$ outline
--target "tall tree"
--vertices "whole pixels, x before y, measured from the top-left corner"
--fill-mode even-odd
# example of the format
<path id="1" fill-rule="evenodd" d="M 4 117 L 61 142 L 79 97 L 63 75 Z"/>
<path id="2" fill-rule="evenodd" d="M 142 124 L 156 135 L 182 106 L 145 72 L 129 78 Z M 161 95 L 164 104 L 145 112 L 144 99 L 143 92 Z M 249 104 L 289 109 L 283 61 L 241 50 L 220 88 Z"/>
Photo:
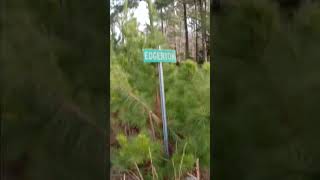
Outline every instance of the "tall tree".
<path id="1" fill-rule="evenodd" d="M 185 59 L 189 58 L 190 57 L 189 52 L 189 45 L 188 30 L 187 15 L 187 5 L 186 0 L 184 0 L 182 1 L 183 5 L 183 18 L 184 22 L 185 38 Z"/>
<path id="2" fill-rule="evenodd" d="M 202 37 L 202 45 L 203 49 L 202 50 L 203 56 L 205 63 L 207 60 L 207 50 L 206 46 L 207 42 L 206 37 L 206 6 L 205 6 L 206 4 L 206 0 L 199 0 L 199 7 L 201 19 L 201 23 Z M 204 5 L 205 7 L 203 7 Z"/>
<path id="3" fill-rule="evenodd" d="M 195 30 L 194 28 L 195 34 L 195 57 L 197 63 L 198 61 L 198 19 L 197 4 L 197 0 L 194 0 L 195 14 Z"/>
<path id="4" fill-rule="evenodd" d="M 158 11 L 160 15 L 161 27 L 161 31 L 163 35 L 164 33 L 164 22 L 166 21 L 165 18 L 166 17 L 165 14 L 166 13 L 165 9 L 172 3 L 174 2 L 171 0 L 156 0 L 155 3 L 155 7 Z"/>

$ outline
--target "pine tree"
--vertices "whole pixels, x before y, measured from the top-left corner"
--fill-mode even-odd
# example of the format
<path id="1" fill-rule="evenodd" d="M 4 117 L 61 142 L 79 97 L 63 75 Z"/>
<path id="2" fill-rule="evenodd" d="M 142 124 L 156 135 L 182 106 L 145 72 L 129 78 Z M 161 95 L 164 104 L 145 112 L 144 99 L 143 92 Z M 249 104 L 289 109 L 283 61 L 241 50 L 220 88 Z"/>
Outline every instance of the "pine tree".
<path id="1" fill-rule="evenodd" d="M 210 65 L 207 63 L 201 66 L 192 61 L 187 61 L 178 66 L 174 64 L 163 64 L 164 74 L 169 133 L 169 138 L 170 148 L 173 152 L 172 157 L 168 160 L 164 160 L 164 155 L 162 141 L 162 131 L 161 118 L 154 110 L 155 96 L 159 87 L 157 71 L 156 67 L 152 64 L 143 63 L 143 59 L 142 48 L 156 48 L 160 44 L 164 49 L 168 47 L 159 27 L 152 23 L 157 17 L 150 0 L 148 1 L 150 22 L 147 35 L 138 31 L 136 19 L 132 17 L 128 17 L 124 22 L 121 30 L 124 41 L 120 42 L 111 41 L 112 46 L 111 57 L 111 112 L 113 115 L 111 120 L 115 138 L 118 145 L 112 146 L 113 158 L 113 170 L 114 174 L 119 173 L 133 172 L 139 177 L 139 171 L 144 178 L 151 178 L 157 175 L 161 180 L 165 177 L 171 178 L 181 176 L 185 176 L 187 172 L 191 172 L 194 168 L 196 159 L 200 159 L 201 169 L 209 169 L 210 147 L 209 141 L 210 137 L 209 99 Z M 145 145 L 139 147 L 134 144 L 144 140 Z M 148 148 L 150 148 L 151 158 L 148 152 Z"/>

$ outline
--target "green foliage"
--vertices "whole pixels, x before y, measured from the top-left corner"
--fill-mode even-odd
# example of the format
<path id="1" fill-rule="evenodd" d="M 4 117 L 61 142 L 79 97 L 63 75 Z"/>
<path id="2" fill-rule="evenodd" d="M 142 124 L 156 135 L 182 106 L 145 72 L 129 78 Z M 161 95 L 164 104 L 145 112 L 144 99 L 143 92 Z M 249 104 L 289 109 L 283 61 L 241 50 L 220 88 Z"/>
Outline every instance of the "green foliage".
<path id="1" fill-rule="evenodd" d="M 145 126 L 149 111 L 153 109 L 152 104 L 155 91 L 159 85 L 156 83 L 157 79 L 156 68 L 152 65 L 143 63 L 142 49 L 146 47 L 156 47 L 156 45 L 161 45 L 165 48 L 166 46 L 163 37 L 159 31 L 155 30 L 146 36 L 138 32 L 136 19 L 131 17 L 131 18 L 125 21 L 124 22 L 121 30 L 124 42 L 113 46 L 115 48 L 111 50 L 111 104 L 112 112 L 120 111 L 118 121 L 126 123 L 141 128 Z M 114 44 L 114 41 L 110 42 Z"/>
<path id="2" fill-rule="evenodd" d="M 111 89 L 111 112 L 115 112 L 120 111 L 120 116 L 118 119 L 123 123 L 127 123 L 133 126 L 142 127 L 145 125 L 145 121 L 147 113 L 143 100 L 141 98 L 137 99 L 138 98 L 135 94 L 135 92 L 131 86 L 128 79 L 128 74 L 124 72 L 124 70 L 117 64 L 113 63 L 111 71 L 111 78 L 110 83 L 112 84 Z"/>
<path id="3" fill-rule="evenodd" d="M 142 48 L 155 48 L 159 45 L 164 49 L 169 48 L 163 36 L 156 28 L 152 29 L 146 34 L 139 33 L 137 29 L 137 24 L 135 18 L 130 18 L 124 22 L 121 30 L 123 33 L 123 42 L 119 42 L 111 41 L 113 49 L 111 51 L 111 112 L 117 114 L 112 120 L 112 124 L 127 124 L 129 129 L 134 127 L 145 132 L 133 137 L 126 137 L 122 134 L 117 136 L 117 140 L 121 147 L 112 147 L 114 168 L 120 169 L 124 172 L 129 169 L 135 169 L 134 163 L 136 162 L 140 167 L 144 167 L 150 159 L 148 152 L 148 147 L 151 147 L 152 161 L 160 180 L 166 176 L 171 178 L 180 171 L 181 177 L 194 168 L 195 163 L 195 159 L 200 158 L 200 168 L 209 168 L 210 158 L 210 110 L 210 64 L 206 63 L 201 66 L 196 63 L 191 59 L 184 61 L 178 66 L 176 64 L 168 63 L 163 64 L 165 88 L 170 145 L 179 144 L 176 148 L 172 157 L 167 161 L 163 155 L 162 146 L 157 141 L 150 141 L 151 137 L 151 130 L 149 124 L 149 111 L 154 112 L 156 93 L 159 87 L 157 69 L 155 64 L 151 64 L 143 63 Z M 147 178 L 152 176 L 152 171 L 150 170 L 141 170 L 145 177 Z M 162 133 L 162 128 L 154 124 L 155 132 Z M 184 149 L 180 144 L 188 143 L 188 148 Z M 173 169 L 172 162 L 175 164 L 176 172 Z M 121 129 L 117 131 L 125 132 Z M 152 149 L 152 146 L 157 149 Z"/>
<path id="4" fill-rule="evenodd" d="M 193 155 L 194 154 L 189 154 L 185 152 L 185 149 L 187 145 L 186 143 L 182 151 L 177 151 L 173 154 L 172 159 L 172 165 L 175 170 L 175 174 L 176 172 L 175 176 L 177 176 L 176 174 L 180 174 L 180 176 L 193 169 L 194 166 L 196 161 Z"/>
<path id="5" fill-rule="evenodd" d="M 132 168 L 136 167 L 135 166 L 135 162 L 138 166 L 151 160 L 150 159 L 150 153 L 152 154 L 153 162 L 157 162 L 155 160 L 159 159 L 159 155 L 161 154 L 161 148 L 160 143 L 156 142 L 154 142 L 149 138 L 147 134 L 143 133 L 142 133 L 135 136 L 137 137 L 130 137 L 129 141 L 128 139 L 125 135 L 121 134 L 117 135 L 117 139 L 120 145 L 120 149 L 118 151 L 115 155 L 113 163 L 114 163 L 114 166 L 124 170 Z"/>
<path id="6" fill-rule="evenodd" d="M 156 8 L 159 9 L 164 8 L 171 4 L 172 3 L 174 2 L 170 0 L 156 0 L 155 3 Z"/>
<path id="7" fill-rule="evenodd" d="M 210 146 L 209 142 L 210 136 L 210 85 L 210 78 L 209 63 L 205 64 L 204 67 L 199 67 L 194 61 L 186 61 L 181 64 L 179 68 L 175 68 L 175 72 L 165 72 L 166 92 L 166 98 L 168 118 L 168 123 L 173 132 L 177 134 L 183 134 L 184 138 L 188 140 L 192 150 L 191 151 L 196 154 L 197 157 L 200 157 L 200 164 L 208 167 L 210 158 Z M 207 70 L 203 69 L 207 66 Z"/>

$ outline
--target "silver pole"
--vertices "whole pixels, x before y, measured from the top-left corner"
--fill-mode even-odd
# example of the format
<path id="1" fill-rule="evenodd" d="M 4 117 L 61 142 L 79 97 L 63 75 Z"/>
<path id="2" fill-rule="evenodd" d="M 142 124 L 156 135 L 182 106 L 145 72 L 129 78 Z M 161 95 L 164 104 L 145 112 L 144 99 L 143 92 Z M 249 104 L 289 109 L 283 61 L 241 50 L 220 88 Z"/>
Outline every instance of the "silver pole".
<path id="1" fill-rule="evenodd" d="M 165 97 L 164 86 L 163 73 L 162 62 L 161 62 L 159 63 L 158 64 L 159 79 L 160 89 L 161 107 L 162 115 L 163 129 L 164 143 L 166 155 L 169 156 L 168 139 L 167 125 L 166 114 Z M 160 45 L 159 48 L 160 50 Z"/>

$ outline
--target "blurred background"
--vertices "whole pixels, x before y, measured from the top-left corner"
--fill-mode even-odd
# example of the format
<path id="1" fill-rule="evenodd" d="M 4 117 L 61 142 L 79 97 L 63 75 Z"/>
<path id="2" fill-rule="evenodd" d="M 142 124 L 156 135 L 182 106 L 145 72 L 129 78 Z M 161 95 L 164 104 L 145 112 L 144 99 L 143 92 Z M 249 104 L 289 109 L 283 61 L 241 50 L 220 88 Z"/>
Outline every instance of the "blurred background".
<path id="1" fill-rule="evenodd" d="M 213 35 L 212 59 L 214 94 L 213 101 L 214 117 L 212 135 L 214 143 L 212 159 L 213 169 L 213 177 L 217 179 L 258 180 L 280 179 L 285 180 L 315 180 L 320 178 L 320 133 L 318 129 L 320 124 L 319 103 L 320 97 L 319 93 L 320 83 L 320 54 L 319 49 L 320 41 L 320 12 L 319 1 L 295 0 L 240 0 L 236 1 L 230 0 L 215 1 L 211 28 Z"/>
<path id="2" fill-rule="evenodd" d="M 106 27 L 107 10 L 102 8 L 106 4 L 96 1 L 80 1 L 68 0 L 54 1 L 50 0 L 40 1 L 31 1 L 3 0 L 1 6 L 1 112 L 1 180 L 90 180 L 106 179 L 106 157 L 108 148 L 106 144 L 107 117 L 107 73 Z"/>

